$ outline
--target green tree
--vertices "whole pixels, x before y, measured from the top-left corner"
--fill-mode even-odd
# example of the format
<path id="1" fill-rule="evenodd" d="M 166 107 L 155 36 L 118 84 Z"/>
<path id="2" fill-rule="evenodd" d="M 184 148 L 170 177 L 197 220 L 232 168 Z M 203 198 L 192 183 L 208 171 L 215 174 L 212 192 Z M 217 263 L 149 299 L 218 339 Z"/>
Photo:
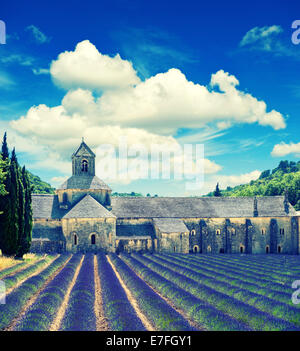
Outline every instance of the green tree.
<path id="1" fill-rule="evenodd" d="M 19 223 L 19 200 L 18 177 L 18 170 L 16 161 L 15 156 L 15 151 L 13 151 L 9 167 L 10 181 L 7 187 L 8 195 L 6 196 L 8 201 L 8 205 L 7 212 L 4 212 L 4 217 L 8 219 L 5 220 L 6 224 L 4 230 L 4 236 L 1 250 L 3 254 L 9 256 L 17 254 L 18 245 Z"/>
<path id="2" fill-rule="evenodd" d="M 24 227 L 22 233 L 19 238 L 19 242 L 18 246 L 17 257 L 21 257 L 28 252 L 29 252 L 31 244 L 32 236 L 32 229 L 33 223 L 32 218 L 31 195 L 32 187 L 28 175 L 24 165 L 21 172 L 21 178 L 24 191 Z"/>
<path id="3" fill-rule="evenodd" d="M 8 191 L 9 187 L 10 189 L 11 178 L 9 164 L 9 153 L 8 149 L 6 135 L 6 131 L 3 138 L 1 153 L 1 172 L 2 176 L 1 183 L 0 209 L 0 248 L 3 254 L 3 247 L 5 240 L 5 234 L 10 224 L 11 219 L 10 206 L 10 199 Z"/>
<path id="4" fill-rule="evenodd" d="M 215 191 L 213 192 L 213 196 L 217 197 L 221 197 L 222 196 L 221 192 L 219 188 L 219 183 L 217 183 Z"/>

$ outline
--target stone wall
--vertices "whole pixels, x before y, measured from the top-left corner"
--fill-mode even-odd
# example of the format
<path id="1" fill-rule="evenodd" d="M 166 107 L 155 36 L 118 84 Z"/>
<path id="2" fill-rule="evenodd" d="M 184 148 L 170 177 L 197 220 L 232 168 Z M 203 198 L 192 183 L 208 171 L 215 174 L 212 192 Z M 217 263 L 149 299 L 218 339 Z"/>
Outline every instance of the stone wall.
<path id="1" fill-rule="evenodd" d="M 65 242 L 63 241 L 59 241 L 40 239 L 33 239 L 31 245 L 30 252 L 33 253 L 61 253 L 65 252 Z"/>
<path id="2" fill-rule="evenodd" d="M 115 252 L 116 226 L 116 222 L 115 218 L 98 218 L 100 219 L 88 218 L 75 219 L 62 219 L 62 225 L 64 234 L 66 238 L 66 247 L 67 251 L 76 252 L 82 252 L 103 250 L 109 252 Z M 92 243 L 92 237 L 93 235 L 96 243 Z"/>

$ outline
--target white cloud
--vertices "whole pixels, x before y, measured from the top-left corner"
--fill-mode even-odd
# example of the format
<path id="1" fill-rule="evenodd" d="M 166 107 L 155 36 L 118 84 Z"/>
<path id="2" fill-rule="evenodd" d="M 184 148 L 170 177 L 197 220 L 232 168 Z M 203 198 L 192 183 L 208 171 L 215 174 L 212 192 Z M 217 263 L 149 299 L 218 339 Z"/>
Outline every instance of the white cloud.
<path id="1" fill-rule="evenodd" d="M 154 144 L 181 145 L 185 142 L 202 142 L 223 135 L 223 130 L 237 123 L 256 123 L 276 129 L 285 128 L 285 121 L 282 115 L 275 110 L 267 111 L 266 103 L 238 89 L 239 81 L 235 76 L 221 70 L 212 75 L 208 86 L 188 81 L 181 71 L 173 68 L 164 73 L 160 73 L 143 81 L 139 80 L 130 62 L 122 59 L 117 55 L 113 58 L 102 54 L 87 40 L 77 44 L 75 51 L 62 53 L 51 65 L 50 73 L 56 83 L 70 89 L 63 98 L 61 105 L 50 107 L 43 104 L 31 107 L 26 114 L 15 120 L 10 122 L 10 126 L 23 140 L 30 139 L 29 147 L 24 144 L 24 151 L 35 146 L 50 157 L 37 160 L 36 166 L 45 167 L 60 170 L 67 170 L 67 161 L 83 136 L 91 147 L 95 149 L 102 144 L 118 145 L 121 136 L 126 136 L 129 144 L 141 143 L 147 146 Z M 205 174 L 215 174 L 222 167 L 211 160 L 205 159 Z M 175 139 L 175 135 L 179 128 L 197 129 L 196 133 L 187 137 Z M 102 96 L 95 96 L 95 89 L 103 89 Z M 35 74 L 47 73 L 41 70 L 35 70 Z M 201 141 L 196 139 L 202 137 Z"/>
<path id="2" fill-rule="evenodd" d="M 52 61 L 50 71 L 54 81 L 58 85 L 67 89 L 74 88 L 101 89 L 99 90 L 114 88 L 123 88 L 138 83 L 139 79 L 130 62 L 122 59 L 118 54 L 114 57 L 103 55 L 98 51 L 96 47 L 87 40 L 85 40 L 77 44 L 75 51 L 66 51 L 58 56 L 58 60 Z"/>
<path id="3" fill-rule="evenodd" d="M 300 143 L 295 143 L 291 142 L 290 144 L 287 144 L 283 142 L 282 143 L 275 145 L 271 153 L 271 155 L 275 157 L 279 157 L 284 156 L 290 154 L 294 154 L 298 157 L 300 157 Z"/>
<path id="4" fill-rule="evenodd" d="M 49 69 L 41 68 L 33 68 L 32 70 L 35 75 L 46 75 L 50 74 L 50 70 Z"/>
<path id="5" fill-rule="evenodd" d="M 22 66 L 30 66 L 34 63 L 35 59 L 32 57 L 27 55 L 21 54 L 9 54 L 11 55 L 7 55 L 0 58 L 0 62 L 4 64 L 14 64 L 16 63 Z"/>
<path id="6" fill-rule="evenodd" d="M 26 27 L 25 30 L 31 33 L 31 34 L 37 43 L 41 44 L 49 42 L 52 39 L 48 37 L 41 31 L 41 30 L 34 25 L 30 25 Z"/>
<path id="7" fill-rule="evenodd" d="M 240 43 L 241 47 L 253 44 L 257 44 L 263 49 L 269 52 L 272 48 L 271 44 L 274 37 L 275 36 L 283 32 L 283 30 L 281 26 L 275 25 L 271 25 L 273 26 L 255 27 L 248 31 L 242 39 Z"/>
<path id="8" fill-rule="evenodd" d="M 261 171 L 257 170 L 255 170 L 248 173 L 241 174 L 235 175 L 218 175 L 214 174 L 209 177 L 205 177 L 204 181 L 204 185 L 202 189 L 201 190 L 201 194 L 204 195 L 214 190 L 215 190 L 216 184 L 219 183 L 220 190 L 221 189 L 226 189 L 228 186 L 233 187 L 238 185 L 245 184 L 249 183 L 251 180 L 255 180 L 259 178 Z"/>

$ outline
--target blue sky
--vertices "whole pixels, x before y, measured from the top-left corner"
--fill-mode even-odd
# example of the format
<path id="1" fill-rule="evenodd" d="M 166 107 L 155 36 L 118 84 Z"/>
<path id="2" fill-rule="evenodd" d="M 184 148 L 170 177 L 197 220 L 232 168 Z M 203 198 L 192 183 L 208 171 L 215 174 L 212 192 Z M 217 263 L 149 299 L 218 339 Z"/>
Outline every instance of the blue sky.
<path id="1" fill-rule="evenodd" d="M 3 4 L 0 17 L 6 24 L 7 43 L 0 46 L 0 132 L 7 130 L 10 146 L 16 146 L 19 162 L 56 187 L 70 172 L 70 156 L 83 137 L 95 151 L 103 143 L 117 144 L 117 137 L 124 134 L 130 143 L 143 141 L 147 146 L 159 142 L 177 145 L 203 143 L 205 151 L 205 187 L 191 194 L 201 194 L 213 190 L 217 180 L 222 188 L 254 180 L 262 170 L 275 168 L 281 159 L 298 160 L 300 153 L 299 126 L 300 91 L 300 46 L 292 43 L 292 23 L 299 18 L 300 5 L 283 1 L 252 1 L 246 5 L 239 1 L 218 1 L 206 3 L 197 1 L 172 2 L 168 1 L 116 1 L 30 2 L 17 1 Z M 179 180 L 133 180 L 121 181 L 105 179 L 115 191 L 140 191 L 144 193 L 181 196 L 189 194 Z"/>

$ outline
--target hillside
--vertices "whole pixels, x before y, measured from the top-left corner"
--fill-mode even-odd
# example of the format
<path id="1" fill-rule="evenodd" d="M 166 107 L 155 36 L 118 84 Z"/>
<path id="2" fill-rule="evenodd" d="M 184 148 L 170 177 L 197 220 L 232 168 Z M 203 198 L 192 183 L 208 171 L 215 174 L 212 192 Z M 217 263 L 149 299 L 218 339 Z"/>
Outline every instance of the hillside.
<path id="1" fill-rule="evenodd" d="M 294 206 L 296 210 L 300 211 L 300 161 L 296 162 L 284 160 L 280 162 L 277 168 L 270 170 L 263 171 L 257 180 L 253 180 L 248 184 L 239 185 L 235 187 L 229 187 L 225 190 L 221 190 L 221 196 L 268 196 L 283 195 L 286 188 L 288 191 L 288 196 L 290 203 Z M 208 196 L 213 196 L 213 191 L 207 195 Z"/>
<path id="2" fill-rule="evenodd" d="M 54 194 L 55 189 L 51 187 L 51 185 L 41 180 L 40 177 L 37 176 L 28 171 L 27 171 L 29 178 L 30 181 L 33 188 L 32 193 L 41 194 Z"/>

